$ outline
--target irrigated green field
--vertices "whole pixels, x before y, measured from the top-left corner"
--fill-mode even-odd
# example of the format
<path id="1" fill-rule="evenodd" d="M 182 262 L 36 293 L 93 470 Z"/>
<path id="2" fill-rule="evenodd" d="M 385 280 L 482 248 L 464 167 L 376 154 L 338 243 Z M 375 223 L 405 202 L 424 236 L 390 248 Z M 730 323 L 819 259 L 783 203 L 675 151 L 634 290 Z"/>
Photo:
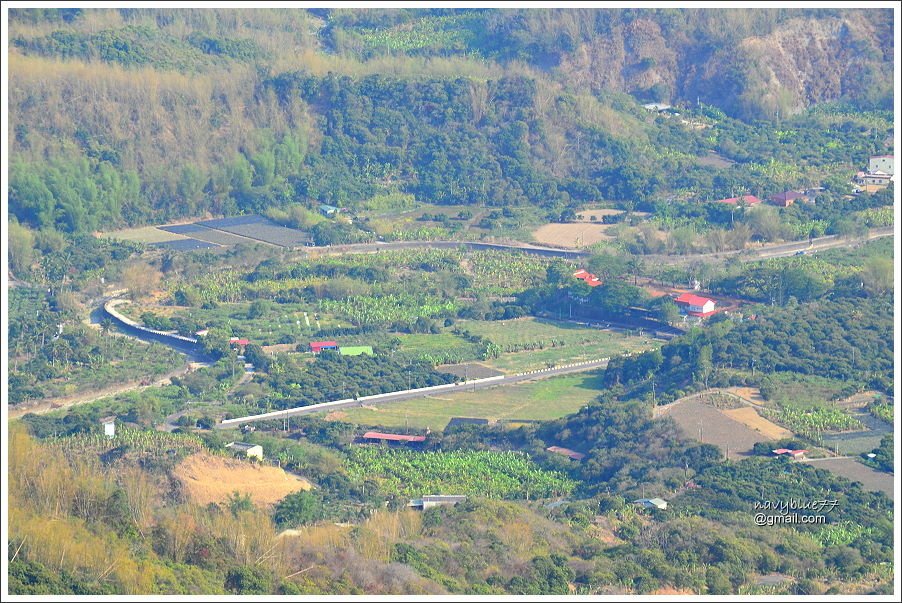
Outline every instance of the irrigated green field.
<path id="1" fill-rule="evenodd" d="M 400 334 L 396 336 L 401 342 L 395 357 L 405 356 L 414 359 L 426 359 L 435 363 L 450 363 L 470 361 L 478 358 L 478 346 L 467 341 L 460 337 L 449 332 L 435 334 Z"/>
<path id="2" fill-rule="evenodd" d="M 613 356 L 628 352 L 642 351 L 658 347 L 660 343 L 646 338 L 627 335 L 622 333 L 584 327 L 571 323 L 530 318 L 501 321 L 459 321 L 455 326 L 490 340 L 501 348 L 502 356 L 483 362 L 488 366 L 507 373 L 514 373 L 543 368 L 552 365 L 558 365 Z"/>
<path id="3" fill-rule="evenodd" d="M 442 393 L 432 397 L 391 403 L 380 406 L 351 409 L 333 414 L 331 418 L 343 421 L 389 428 L 405 428 L 442 430 L 452 417 L 486 418 L 491 420 L 504 419 L 552 420 L 575 412 L 595 398 L 600 392 L 600 375 L 596 372 L 567 375 L 510 386 L 477 391 L 448 394 Z"/>

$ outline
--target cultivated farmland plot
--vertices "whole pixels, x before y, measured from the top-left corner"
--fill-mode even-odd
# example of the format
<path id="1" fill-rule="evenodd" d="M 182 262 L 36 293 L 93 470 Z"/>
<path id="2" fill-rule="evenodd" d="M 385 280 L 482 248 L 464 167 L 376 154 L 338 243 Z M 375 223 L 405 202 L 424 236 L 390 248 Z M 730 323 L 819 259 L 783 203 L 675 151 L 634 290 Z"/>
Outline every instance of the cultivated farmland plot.
<path id="1" fill-rule="evenodd" d="M 176 251 L 190 251 L 209 248 L 218 247 L 216 244 L 191 238 L 185 238 L 176 240 L 153 243 L 148 246 L 160 249 L 166 249 Z"/>
<path id="2" fill-rule="evenodd" d="M 298 230 L 280 226 L 261 216 L 240 216 L 236 217 L 212 220 L 195 223 L 197 225 L 230 233 L 284 247 L 294 247 L 303 246 L 310 243 L 311 239 L 308 233 Z"/>
<path id="3" fill-rule="evenodd" d="M 178 225 L 162 226 L 158 229 L 166 232 L 188 237 L 207 242 L 225 246 L 248 243 L 247 239 L 235 235 L 196 224 L 180 224 Z"/>
<path id="4" fill-rule="evenodd" d="M 851 458 L 828 458 L 808 463 L 813 467 L 827 470 L 855 482 L 860 482 L 866 491 L 883 491 L 892 499 L 894 495 L 894 486 L 893 475 L 875 470 Z"/>
<path id="5" fill-rule="evenodd" d="M 741 459 L 750 452 L 755 443 L 769 439 L 768 437 L 729 417 L 719 410 L 706 403 L 700 398 L 690 398 L 665 407 L 659 407 L 656 417 L 670 416 L 687 436 L 704 443 L 714 445 L 727 452 L 730 459 Z"/>
<path id="6" fill-rule="evenodd" d="M 426 493 L 440 493 L 476 495 L 492 498 L 542 498 L 569 494 L 576 484 L 562 473 L 540 469 L 525 454 L 507 451 L 502 452 L 484 451 L 420 452 L 405 450 L 392 450 L 375 447 L 361 447 L 350 450 L 347 470 L 351 477 L 360 481 L 375 477 L 386 491 L 393 491 L 405 496 L 417 496 Z"/>
<path id="7" fill-rule="evenodd" d="M 466 386 L 453 393 L 437 394 L 428 398 L 395 402 L 390 404 L 352 408 L 330 414 L 328 419 L 394 429 L 444 429 L 454 417 L 484 418 L 490 420 L 506 420 L 519 419 L 544 421 L 556 419 L 575 412 L 596 398 L 599 394 L 600 380 L 597 373 L 580 373 L 521 383 L 507 387 L 499 387 L 475 391 L 466 391 Z"/>
<path id="8" fill-rule="evenodd" d="M 570 248 L 577 248 L 586 247 L 599 242 L 615 239 L 614 235 L 607 233 L 613 226 L 591 223 L 553 223 L 542 226 L 533 233 L 535 240 L 539 243 L 551 246 Z"/>

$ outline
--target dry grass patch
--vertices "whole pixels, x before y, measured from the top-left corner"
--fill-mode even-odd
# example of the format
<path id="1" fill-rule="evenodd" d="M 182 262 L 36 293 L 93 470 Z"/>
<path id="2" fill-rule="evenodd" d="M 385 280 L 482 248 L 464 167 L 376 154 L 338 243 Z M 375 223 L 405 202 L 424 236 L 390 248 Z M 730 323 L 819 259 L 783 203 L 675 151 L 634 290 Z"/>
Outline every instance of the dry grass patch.
<path id="1" fill-rule="evenodd" d="M 201 453 L 190 456 L 176 467 L 173 474 L 181 483 L 192 501 L 202 505 L 225 502 L 234 491 L 249 495 L 254 504 L 262 507 L 271 506 L 289 494 L 301 490 L 309 490 L 312 486 L 307 480 L 288 473 L 277 467 L 255 465 L 248 461 L 210 455 Z"/>
<path id="2" fill-rule="evenodd" d="M 732 393 L 756 405 L 764 405 L 766 400 L 762 397 L 758 388 L 750 387 L 730 387 L 725 389 L 725 391 Z"/>
<path id="3" fill-rule="evenodd" d="M 728 417 L 741 423 L 759 432 L 768 438 L 774 440 L 793 437 L 792 432 L 775 424 L 759 415 L 755 409 L 747 406 L 744 407 L 720 411 Z"/>
<path id="4" fill-rule="evenodd" d="M 604 241 L 613 240 L 616 236 L 608 233 L 609 229 L 613 229 L 613 226 L 594 223 L 569 223 L 565 224 L 554 223 L 544 225 L 532 233 L 537 242 L 542 244 L 561 247 L 586 247 Z"/>
<path id="5" fill-rule="evenodd" d="M 102 234 L 102 238 L 109 238 L 148 244 L 187 239 L 188 237 L 182 235 L 161 230 L 152 226 L 136 228 L 125 229 Z"/>

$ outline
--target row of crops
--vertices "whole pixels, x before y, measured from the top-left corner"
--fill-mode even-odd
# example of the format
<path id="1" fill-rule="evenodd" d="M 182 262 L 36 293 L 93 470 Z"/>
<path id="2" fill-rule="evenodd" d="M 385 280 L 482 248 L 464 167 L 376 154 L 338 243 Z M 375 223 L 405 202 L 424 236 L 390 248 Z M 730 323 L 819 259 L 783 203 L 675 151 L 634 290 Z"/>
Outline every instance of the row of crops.
<path id="1" fill-rule="evenodd" d="M 361 296 L 351 297 L 341 300 L 321 300 L 320 305 L 321 311 L 346 317 L 357 326 L 381 325 L 385 326 L 395 323 L 413 324 L 420 317 L 430 318 L 442 316 L 454 316 L 457 311 L 457 304 L 452 300 L 443 300 L 429 296 L 419 296 L 408 294 L 391 294 L 383 296 Z"/>
<path id="2" fill-rule="evenodd" d="M 790 404 L 782 404 L 778 409 L 763 409 L 763 414 L 768 418 L 784 426 L 795 433 L 808 437 L 815 437 L 819 434 L 826 431 L 848 431 L 862 428 L 859 421 L 837 408 L 820 406 L 805 408 Z"/>
<path id="3" fill-rule="evenodd" d="M 117 429 L 115 437 L 111 437 L 98 433 L 85 433 L 62 437 L 48 439 L 47 443 L 61 449 L 69 456 L 78 457 L 88 453 L 103 454 L 117 448 L 126 448 L 131 452 L 158 457 L 182 457 L 203 450 L 203 443 L 197 436 L 186 434 L 176 434 L 153 430 Z"/>
<path id="4" fill-rule="evenodd" d="M 894 405 L 885 401 L 875 401 L 868 405 L 868 410 L 871 415 L 888 423 L 893 424 L 894 420 Z"/>
<path id="5" fill-rule="evenodd" d="M 173 283 L 173 295 L 179 290 L 190 290 L 195 297 L 205 302 L 235 302 L 263 297 L 273 297 L 287 291 L 299 291 L 319 285 L 338 276 L 347 276 L 369 291 L 373 280 L 381 270 L 391 276 L 383 282 L 386 274 L 378 275 L 383 293 L 402 293 L 411 285 L 403 280 L 411 274 L 444 273 L 461 277 L 456 294 L 467 296 L 482 295 L 497 296 L 514 294 L 544 281 L 547 267 L 552 260 L 517 252 L 485 251 L 474 251 L 461 249 L 422 249 L 396 250 L 374 254 L 351 254 L 346 256 L 315 258 L 283 266 L 258 270 L 246 275 L 234 270 L 212 271 L 190 284 Z"/>
<path id="6" fill-rule="evenodd" d="M 540 469 L 526 454 L 515 452 L 472 451 L 426 452 L 367 446 L 354 448 L 349 452 L 348 473 L 354 480 L 376 479 L 384 491 L 412 497 L 427 494 L 461 494 L 503 499 L 542 498 L 568 495 L 577 484 L 562 473 Z"/>

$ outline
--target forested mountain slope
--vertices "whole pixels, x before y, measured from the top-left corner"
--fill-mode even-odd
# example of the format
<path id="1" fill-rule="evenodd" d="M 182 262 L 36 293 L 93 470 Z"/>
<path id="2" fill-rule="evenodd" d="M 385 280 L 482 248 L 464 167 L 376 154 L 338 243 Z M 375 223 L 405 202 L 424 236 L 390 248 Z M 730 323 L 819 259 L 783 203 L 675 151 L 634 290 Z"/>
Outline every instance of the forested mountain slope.
<path id="1" fill-rule="evenodd" d="M 597 199 L 637 202 L 704 194 L 729 196 L 737 188 L 763 193 L 821 180 L 840 169 L 848 171 L 882 148 L 892 97 L 892 15 L 889 11 L 816 10 L 536 10 L 530 11 L 436 10 L 54 10 L 19 9 L 10 13 L 10 209 L 20 222 L 35 230 L 85 231 L 207 213 L 231 214 L 299 201 L 354 205 L 376 194 L 399 190 L 431 203 L 541 206 L 558 213 L 569 205 Z M 661 118 L 640 108 L 644 101 L 682 102 L 689 121 Z M 732 168 L 710 168 L 696 162 L 710 150 L 739 163 Z M 779 128 L 752 121 L 760 118 L 779 121 Z M 808 105 L 841 100 L 825 108 Z"/>

